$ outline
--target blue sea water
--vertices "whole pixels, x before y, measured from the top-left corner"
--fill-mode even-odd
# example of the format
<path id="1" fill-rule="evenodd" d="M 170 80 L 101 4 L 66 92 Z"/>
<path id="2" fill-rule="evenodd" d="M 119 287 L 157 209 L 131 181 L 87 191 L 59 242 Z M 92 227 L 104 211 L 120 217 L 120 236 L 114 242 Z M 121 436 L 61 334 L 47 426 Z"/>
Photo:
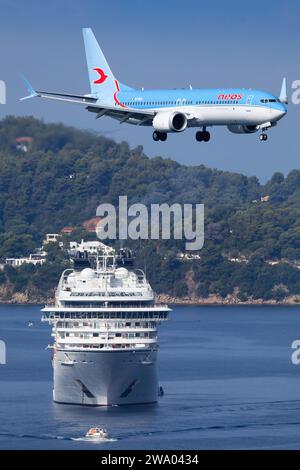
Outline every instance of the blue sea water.
<path id="1" fill-rule="evenodd" d="M 0 449 L 207 449 L 300 449 L 300 367 L 291 363 L 291 343 L 296 339 L 300 339 L 300 309 L 296 307 L 175 307 L 169 321 L 160 328 L 159 373 L 165 395 L 157 405 L 102 408 L 92 408 L 52 403 L 52 375 L 50 351 L 44 349 L 51 341 L 49 325 L 40 322 L 41 315 L 38 306 L 22 306 L 2 305 L 0 309 L 0 338 L 7 343 L 7 365 L 0 365 Z M 85 433 L 92 425 L 105 425 L 113 440 L 98 443 L 84 441 Z M 33 327 L 28 327 L 28 321 L 33 321 Z"/>

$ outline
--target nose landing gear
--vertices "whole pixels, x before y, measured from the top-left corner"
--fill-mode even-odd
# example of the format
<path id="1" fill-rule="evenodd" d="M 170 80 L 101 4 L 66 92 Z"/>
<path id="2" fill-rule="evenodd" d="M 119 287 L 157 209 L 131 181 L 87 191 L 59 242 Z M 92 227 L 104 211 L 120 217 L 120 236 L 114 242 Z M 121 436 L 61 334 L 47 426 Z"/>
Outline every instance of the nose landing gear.
<path id="1" fill-rule="evenodd" d="M 259 137 L 261 141 L 267 141 L 268 137 L 269 136 L 265 133 L 261 133 Z"/>

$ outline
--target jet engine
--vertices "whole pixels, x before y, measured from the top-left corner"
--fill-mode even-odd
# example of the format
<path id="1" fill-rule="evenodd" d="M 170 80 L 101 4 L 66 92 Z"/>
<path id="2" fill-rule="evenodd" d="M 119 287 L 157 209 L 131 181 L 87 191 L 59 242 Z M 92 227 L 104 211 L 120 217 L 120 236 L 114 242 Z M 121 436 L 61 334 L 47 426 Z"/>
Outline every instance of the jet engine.
<path id="1" fill-rule="evenodd" d="M 229 131 L 236 134 L 247 134 L 256 132 L 259 130 L 259 126 L 255 125 L 229 125 L 228 128 Z"/>
<path id="2" fill-rule="evenodd" d="M 153 127 L 157 130 L 161 132 L 166 132 L 170 131 L 177 132 L 181 132 L 186 129 L 187 125 L 187 118 L 185 114 L 177 112 L 167 113 L 169 112 L 158 112 L 155 116 L 153 120 Z"/>

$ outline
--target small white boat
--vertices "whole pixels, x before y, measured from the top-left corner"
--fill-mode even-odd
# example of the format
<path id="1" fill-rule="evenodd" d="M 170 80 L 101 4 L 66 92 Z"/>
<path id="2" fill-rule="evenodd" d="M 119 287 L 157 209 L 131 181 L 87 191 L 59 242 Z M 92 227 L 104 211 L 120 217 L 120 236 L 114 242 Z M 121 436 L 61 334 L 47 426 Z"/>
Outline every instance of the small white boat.
<path id="1" fill-rule="evenodd" d="M 108 434 L 105 428 L 99 427 L 92 427 L 94 428 L 90 428 L 85 437 L 91 439 L 104 439 L 108 438 Z"/>
<path id="2" fill-rule="evenodd" d="M 32 327 L 33 326 L 33 322 L 28 322 L 28 327 Z"/>

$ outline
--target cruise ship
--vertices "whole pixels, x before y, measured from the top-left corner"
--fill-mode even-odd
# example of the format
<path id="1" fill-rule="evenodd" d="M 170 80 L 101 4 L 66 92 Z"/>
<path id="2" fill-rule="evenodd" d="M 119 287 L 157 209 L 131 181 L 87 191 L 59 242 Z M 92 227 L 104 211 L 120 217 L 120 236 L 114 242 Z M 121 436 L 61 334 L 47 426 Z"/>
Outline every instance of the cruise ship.
<path id="1" fill-rule="evenodd" d="M 53 400 L 58 403 L 100 406 L 153 403 L 157 401 L 159 393 L 157 366 L 157 329 L 160 324 L 168 319 L 170 308 L 165 305 L 156 305 L 153 291 L 143 271 L 133 269 L 131 259 L 125 251 L 118 252 L 102 243 L 92 265 L 87 257 L 81 256 L 74 263 L 74 268 L 63 271 L 56 292 L 54 305 L 44 307 L 42 320 L 51 324 L 54 343 L 51 347 L 54 376 Z"/>

